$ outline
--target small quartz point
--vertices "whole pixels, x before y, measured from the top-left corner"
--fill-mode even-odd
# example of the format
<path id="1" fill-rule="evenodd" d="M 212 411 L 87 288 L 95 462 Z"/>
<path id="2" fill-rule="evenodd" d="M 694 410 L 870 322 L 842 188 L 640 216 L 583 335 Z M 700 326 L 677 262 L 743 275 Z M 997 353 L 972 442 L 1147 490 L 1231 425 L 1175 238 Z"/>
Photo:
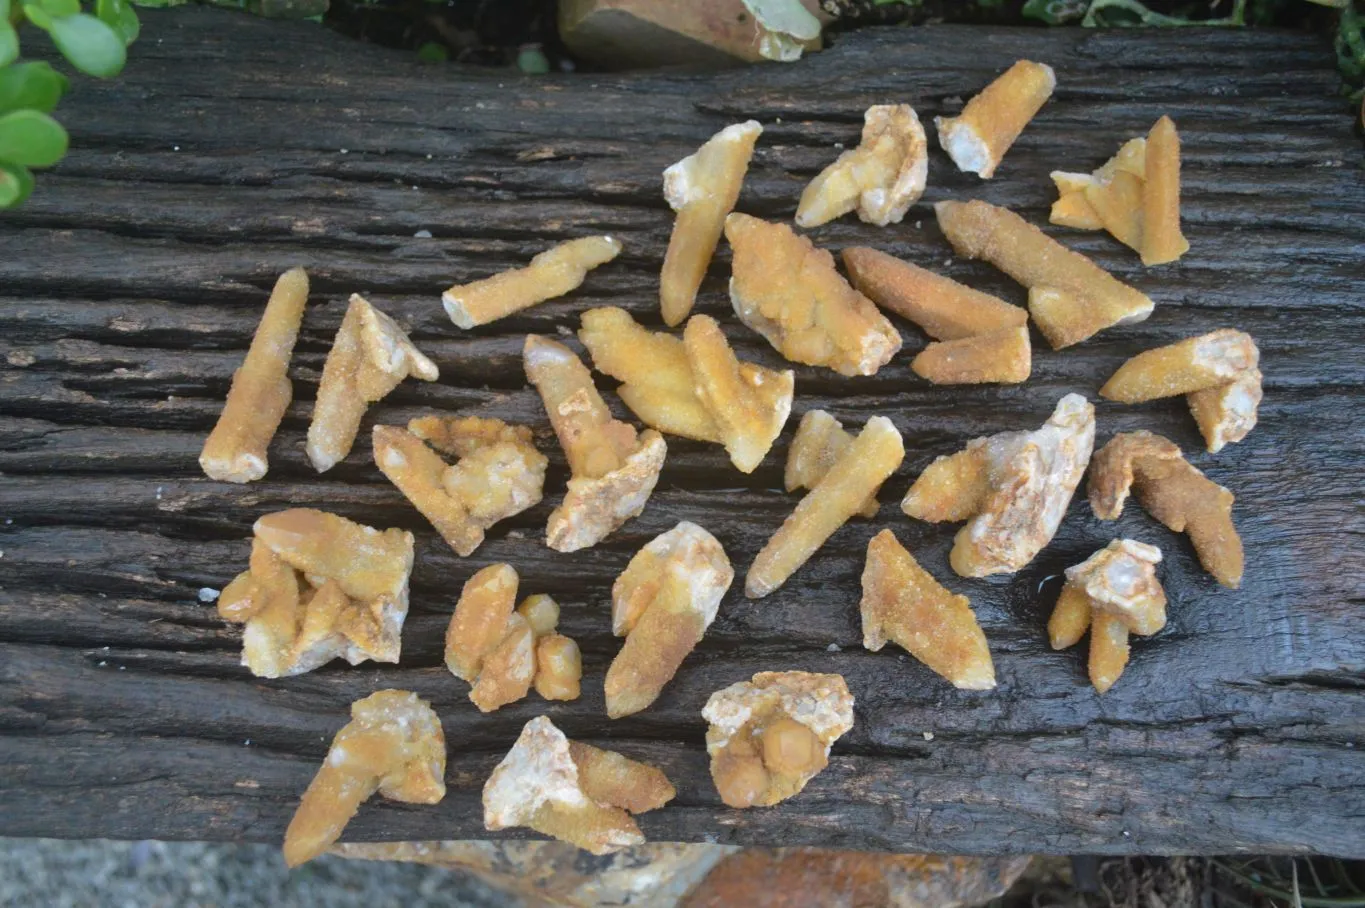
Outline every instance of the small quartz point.
<path id="1" fill-rule="evenodd" d="M 382 399 L 410 374 L 424 381 L 434 381 L 440 376 L 437 366 L 419 352 L 399 326 L 358 294 L 353 294 L 344 318 L 326 360 L 307 437 L 306 452 L 318 472 L 326 471 L 349 454 L 367 406 Z"/>
<path id="2" fill-rule="evenodd" d="M 827 766 L 831 744 L 852 727 L 854 699 L 841 675 L 789 671 L 757 673 L 748 681 L 735 683 L 711 695 L 702 713 L 709 724 L 706 739 L 711 761 L 711 776 L 724 803 L 731 807 L 772 806 L 799 793 L 813 777 Z"/>
<path id="3" fill-rule="evenodd" d="M 720 542 L 702 527 L 685 520 L 641 548 L 615 582 L 612 592 L 612 632 L 627 639 L 605 676 L 606 711 L 612 719 L 639 712 L 652 704 L 715 618 L 721 600 L 733 580 L 735 574 Z"/>
<path id="4" fill-rule="evenodd" d="M 1148 135 L 1143 190 L 1143 211 L 1144 221 L 1143 240 L 1140 252 L 1144 265 L 1164 264 L 1179 259 L 1190 247 L 1180 228 L 1180 142 L 1174 122 L 1167 116 L 1162 116 L 1154 125 Z"/>
<path id="5" fill-rule="evenodd" d="M 439 719 L 428 703 L 407 690 L 381 690 L 352 704 L 350 722 L 338 732 L 320 769 L 306 790 L 285 834 L 283 853 L 288 867 L 296 867 L 324 853 L 339 837 L 359 808 L 376 790 L 385 798 L 409 803 L 436 804 L 445 796 L 446 745 Z"/>
<path id="6" fill-rule="evenodd" d="M 865 112 L 860 146 L 842 154 L 807 186 L 801 197 L 795 218 L 796 225 L 807 228 L 821 225 L 856 209 L 860 220 L 880 226 L 901 222 L 910 205 L 919 199 L 925 189 L 928 167 L 927 140 L 918 116 L 910 105 L 872 105 Z"/>
<path id="7" fill-rule="evenodd" d="M 734 252 L 729 293 L 735 312 L 744 323 L 764 337 L 780 353 L 791 362 L 827 367 L 846 376 L 875 374 L 900 348 L 902 339 L 891 324 L 864 295 L 853 289 L 837 272 L 832 255 L 782 224 L 769 223 L 738 212 L 727 216 L 725 232 Z"/>
<path id="8" fill-rule="evenodd" d="M 1038 431 L 1008 432 L 972 441 L 964 452 L 934 461 L 909 489 L 901 505 L 907 515 L 926 520 L 972 519 L 958 532 L 949 561 L 960 576 L 976 577 L 1017 571 L 1029 563 L 1054 535 L 1091 457 L 1095 430 L 1094 407 L 1078 394 L 1063 396 L 1048 421 Z"/>
<path id="9" fill-rule="evenodd" d="M 276 678 L 310 671 L 338 657 L 354 665 L 367 660 L 396 663 L 400 655 L 401 629 L 408 609 L 408 579 L 413 560 L 413 536 L 402 530 L 379 531 L 318 510 L 294 509 L 263 516 L 256 523 L 249 569 L 230 583 L 218 600 L 218 612 L 225 620 L 244 624 L 242 663 L 258 677 Z"/>
<path id="10" fill-rule="evenodd" d="M 696 315 L 689 320 L 684 331 L 684 345 L 695 383 L 696 394 L 711 415 L 733 464 L 743 473 L 752 473 L 768 453 L 790 414 L 794 391 L 794 373 L 789 369 L 780 372 L 738 361 L 718 323 L 707 315 Z"/>
<path id="11" fill-rule="evenodd" d="M 728 126 L 716 134 L 697 151 L 664 170 L 663 186 L 665 199 L 677 214 L 660 277 L 660 298 L 663 319 L 671 328 L 681 324 L 690 314 L 697 293 L 721 237 L 726 216 L 734 209 L 757 140 L 763 129 L 756 120 Z"/>
<path id="12" fill-rule="evenodd" d="M 628 408 L 647 425 L 662 432 L 705 442 L 721 443 L 720 429 L 696 391 L 696 381 L 682 340 L 668 333 L 650 331 L 636 323 L 627 311 L 615 307 L 590 309 L 583 314 L 578 336 L 598 370 L 622 382 L 615 391 Z"/>
<path id="13" fill-rule="evenodd" d="M 1184 395 L 1211 453 L 1218 453 L 1227 443 L 1241 441 L 1254 428 L 1262 395 L 1262 376 L 1259 370 L 1259 351 L 1252 337 L 1244 332 L 1232 329 L 1221 329 L 1210 333 L 1140 353 L 1126 362 L 1100 390 L 1102 396 L 1125 403 L 1138 403 L 1160 398 Z"/>
<path id="14" fill-rule="evenodd" d="M 671 799 L 674 790 L 656 769 L 631 761 L 610 761 L 592 753 L 609 753 L 571 743 L 549 719 L 541 715 L 527 723 L 511 750 L 491 774 L 483 789 L 484 825 L 490 832 L 522 826 L 601 855 L 646 842 L 626 807 L 652 809 Z"/>
<path id="15" fill-rule="evenodd" d="M 449 419 L 430 417 L 412 421 L 421 428 L 444 422 L 435 432 L 445 441 L 459 437 L 458 447 L 466 452 L 455 466 L 450 466 L 410 428 L 376 425 L 372 433 L 376 466 L 433 525 L 445 541 L 461 556 L 468 556 L 483 542 L 485 531 L 495 523 L 534 506 L 541 500 L 547 460 L 531 443 L 529 430 L 522 437 L 500 421 L 479 418 Z"/>
<path id="16" fill-rule="evenodd" d="M 784 476 L 784 484 L 787 492 L 814 488 L 852 443 L 854 436 L 847 432 L 839 421 L 826 411 L 817 409 L 804 414 L 789 449 Z M 857 515 L 871 519 L 879 510 L 875 489 Z"/>
<path id="17" fill-rule="evenodd" d="M 1049 65 L 1020 60 L 968 102 L 960 115 L 954 118 L 935 117 L 940 145 L 961 171 L 975 173 L 985 179 L 991 178 L 1000 161 L 1025 127 L 1050 97 L 1056 85 L 1055 73 Z"/>
<path id="18" fill-rule="evenodd" d="M 1086 340 L 1105 328 L 1144 321 L 1154 309 L 1150 297 L 1121 282 L 1082 255 L 1066 248 L 1009 210 L 979 201 L 962 202 L 944 201 L 934 206 L 940 227 L 958 254 L 970 259 L 984 259 L 1029 288 L 1029 312 L 1054 349 L 1061 349 Z"/>
<path id="19" fill-rule="evenodd" d="M 938 385 L 993 383 L 1018 384 L 1026 380 L 1031 372 L 1031 346 L 1027 327 L 1019 326 L 972 337 L 930 343 L 911 361 L 911 369 L 918 376 Z"/>
<path id="20" fill-rule="evenodd" d="M 527 378 L 537 388 L 572 471 L 563 503 L 550 516 L 547 528 L 547 545 L 556 551 L 569 552 L 594 545 L 629 519 L 641 514 L 657 481 L 666 453 L 665 440 L 654 430 L 638 434 L 632 425 L 615 420 L 594 386 L 589 371 L 567 346 L 532 334 L 526 338 L 523 356 Z"/>
<path id="21" fill-rule="evenodd" d="M 200 455 L 199 462 L 206 475 L 215 480 L 243 483 L 265 477 L 268 467 L 268 447 L 292 399 L 292 388 L 287 372 L 307 301 L 309 286 L 307 274 L 301 267 L 284 272 L 276 283 L 241 367 L 234 374 L 223 410 Z"/>
<path id="22" fill-rule="evenodd" d="M 1220 584 L 1234 589 L 1240 586 L 1244 569 L 1243 546 L 1231 519 L 1234 494 L 1210 480 L 1185 460 L 1177 445 L 1163 437 L 1143 430 L 1115 435 L 1096 455 L 1089 482 L 1089 498 L 1095 516 L 1103 520 L 1118 519 L 1131 489 L 1144 509 L 1173 532 L 1184 532 L 1189 536 L 1202 565 Z"/>
<path id="23" fill-rule="evenodd" d="M 842 258 L 854 286 L 880 307 L 912 321 L 931 337 L 938 340 L 954 340 L 1026 325 L 1028 318 L 1027 310 L 874 249 L 862 246 L 843 249 Z"/>
<path id="24" fill-rule="evenodd" d="M 863 430 L 804 498 L 755 558 L 746 576 L 745 595 L 750 598 L 761 598 L 775 591 L 819 549 L 829 537 L 850 518 L 861 511 L 883 482 L 899 467 L 904 455 L 902 437 L 888 418 L 875 416 L 868 420 Z"/>
<path id="25" fill-rule="evenodd" d="M 952 594 L 923 569 L 889 530 L 883 530 L 870 541 L 863 575 L 861 606 L 864 648 L 875 652 L 881 650 L 890 639 L 959 689 L 982 690 L 996 687 L 993 664 L 986 641 L 966 596 Z"/>
<path id="26" fill-rule="evenodd" d="M 1049 636 L 1053 649 L 1066 648 L 1078 642 L 1088 628 L 1091 634 L 1089 672 L 1093 686 L 1101 693 L 1106 692 L 1119 677 L 1127 663 L 1129 654 L 1128 634 L 1151 635 L 1165 626 L 1167 598 L 1154 572 L 1162 557 L 1160 550 L 1153 546 L 1127 539 L 1117 539 L 1082 563 L 1066 570 L 1066 582 L 1049 623 Z"/>
<path id="27" fill-rule="evenodd" d="M 492 322 L 544 301 L 564 295 L 581 286 L 589 271 L 616 258 L 622 248 L 622 243 L 610 236 L 592 236 L 564 242 L 536 255 L 527 267 L 507 271 L 469 284 L 453 286 L 444 292 L 442 301 L 447 314 L 458 327 L 468 329 Z"/>

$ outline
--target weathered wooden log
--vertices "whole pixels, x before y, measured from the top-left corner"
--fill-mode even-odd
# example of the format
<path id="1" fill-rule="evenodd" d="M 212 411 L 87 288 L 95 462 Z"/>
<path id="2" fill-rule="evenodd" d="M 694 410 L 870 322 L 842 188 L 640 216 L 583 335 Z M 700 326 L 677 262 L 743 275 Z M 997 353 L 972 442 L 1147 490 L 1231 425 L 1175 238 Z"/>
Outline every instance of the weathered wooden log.
<path id="1" fill-rule="evenodd" d="M 434 702 L 451 743 L 448 798 L 435 808 L 373 801 L 346 831 L 350 841 L 482 838 L 479 788 L 527 719 L 545 712 L 568 734 L 659 763 L 679 788 L 676 802 L 639 820 L 650 839 L 964 853 L 1317 851 L 1365 857 L 1365 664 L 1361 422 L 1365 197 L 1360 144 L 1339 101 L 1329 49 L 1316 37 L 1278 32 L 895 29 L 861 31 L 803 62 L 713 75 L 523 76 L 430 66 L 307 26 L 187 7 L 151 14 L 125 75 L 108 84 L 81 83 L 62 109 L 75 149 L 25 207 L 0 221 L 0 830 L 12 835 L 276 841 L 351 702 L 381 687 L 408 687 Z M 644 514 L 589 552 L 561 555 L 543 545 L 544 521 L 564 489 L 565 465 L 519 362 L 522 335 L 575 329 L 583 308 L 610 303 L 658 326 L 657 279 L 672 219 L 660 191 L 660 172 L 726 123 L 754 116 L 766 123 L 739 209 L 789 219 L 804 183 L 856 137 L 867 104 L 908 101 L 926 118 L 953 110 L 1001 69 L 1024 55 L 1055 66 L 1060 87 L 988 184 L 959 173 L 935 150 L 926 197 L 898 227 L 874 228 L 846 218 L 813 232 L 821 246 L 873 245 L 1019 303 L 1024 292 L 984 264 L 954 260 L 927 207 L 935 199 L 981 197 L 1045 223 L 1053 169 L 1090 170 L 1166 112 L 1179 123 L 1185 150 L 1185 229 L 1193 249 L 1178 265 L 1148 270 L 1107 235 L 1048 229 L 1157 301 L 1153 318 L 1057 353 L 1035 342 L 1034 375 L 1023 387 L 931 388 L 907 368 L 924 337 L 900 321 L 907 348 L 875 377 L 853 380 L 798 366 L 796 415 L 817 405 L 854 424 L 884 413 L 906 434 L 907 460 L 885 487 L 878 519 L 852 521 L 778 593 L 753 603 L 732 589 L 709 633 L 650 710 L 616 722 L 605 718 L 600 682 L 619 644 L 609 633 L 610 582 L 644 541 L 687 518 L 715 532 L 741 573 L 796 501 L 781 491 L 781 466 L 796 419 L 758 471 L 739 475 L 722 449 L 674 439 L 658 490 Z M 951 575 L 946 558 L 955 528 L 908 521 L 894 504 L 921 468 L 975 436 L 1038 425 L 1067 390 L 1091 396 L 1122 361 L 1139 350 L 1219 327 L 1242 327 L 1260 342 L 1267 387 L 1260 428 L 1216 457 L 1205 455 L 1183 401 L 1099 406 L 1099 436 L 1145 427 L 1174 438 L 1212 479 L 1232 489 L 1248 558 L 1244 588 L 1224 591 L 1200 569 L 1189 544 L 1132 507 L 1117 524 L 1098 523 L 1078 499 L 1054 542 L 1018 575 L 971 582 Z M 531 424 L 552 463 L 545 503 L 494 528 L 474 557 L 458 559 L 373 467 L 367 441 L 323 478 L 309 468 L 301 444 L 322 361 L 351 291 L 395 315 L 443 371 L 438 384 L 406 383 L 370 412 L 366 425 L 433 412 L 478 413 Z M 255 680 L 238 663 L 241 636 L 195 595 L 244 569 L 251 523 L 261 513 L 297 504 L 326 507 L 375 526 L 405 526 L 419 535 L 412 603 L 400 666 L 334 666 L 283 681 Z M 725 810 L 709 780 L 700 709 L 710 692 L 762 669 L 841 671 L 857 698 L 856 724 L 805 793 L 772 810 Z M 532 697 L 485 717 L 441 664 L 441 635 L 465 578 L 499 559 L 515 564 L 526 590 L 552 592 L 585 656 L 584 698 L 551 706 Z M 862 651 L 857 588 L 867 539 L 889 526 L 949 588 L 970 595 L 996 659 L 997 691 L 959 692 L 895 649 Z M 1171 623 L 1140 642 L 1120 683 L 1101 699 L 1086 683 L 1083 652 L 1049 650 L 1044 628 L 1063 570 L 1119 534 L 1161 545 Z M 275 276 L 296 263 L 308 267 L 315 291 L 294 360 L 295 400 L 271 451 L 269 477 L 243 488 L 206 480 L 195 463 Z M 523 263 L 553 241 L 605 231 L 623 239 L 625 252 L 573 294 L 472 332 L 454 328 L 439 307 L 441 289 Z M 699 296 L 743 357 L 786 368 L 768 346 L 729 315 L 723 247 Z"/>

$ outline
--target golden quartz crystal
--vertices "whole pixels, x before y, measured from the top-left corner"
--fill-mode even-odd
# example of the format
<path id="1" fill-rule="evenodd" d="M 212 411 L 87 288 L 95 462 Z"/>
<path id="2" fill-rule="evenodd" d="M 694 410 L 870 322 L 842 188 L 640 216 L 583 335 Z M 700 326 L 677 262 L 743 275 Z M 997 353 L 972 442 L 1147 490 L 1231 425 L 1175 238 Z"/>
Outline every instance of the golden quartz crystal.
<path id="1" fill-rule="evenodd" d="M 646 842 L 631 814 L 659 808 L 673 797 L 674 789 L 660 770 L 611 752 L 570 741 L 543 715 L 528 722 L 510 751 L 493 771 L 483 789 L 484 825 L 490 832 L 515 827 L 526 827 L 599 855 Z"/>
<path id="2" fill-rule="evenodd" d="M 911 369 L 917 375 L 933 383 L 942 385 L 991 383 L 1018 384 L 1026 380 L 1031 372 L 1031 347 L 1027 328 L 1021 326 L 965 338 L 929 343 L 911 362 Z"/>
<path id="3" fill-rule="evenodd" d="M 572 471 L 563 503 L 550 516 L 547 528 L 547 545 L 556 551 L 568 552 L 592 546 L 629 519 L 641 513 L 657 481 L 667 451 L 664 439 L 652 429 L 638 434 L 633 426 L 614 419 L 595 387 L 587 369 L 569 347 L 532 334 L 526 340 L 522 357 L 528 379 L 537 388 Z"/>
<path id="4" fill-rule="evenodd" d="M 1021 59 L 968 102 L 959 116 L 954 118 L 934 118 L 940 145 L 961 171 L 975 173 L 985 179 L 991 178 L 1004 155 L 1030 121 L 1050 97 L 1056 85 L 1055 73 L 1050 66 Z"/>
<path id="5" fill-rule="evenodd" d="M 967 597 L 950 593 L 921 567 L 890 530 L 882 530 L 869 542 L 862 580 L 861 609 L 864 647 L 873 652 L 881 650 L 889 639 L 960 689 L 983 690 L 995 687 L 994 668 L 987 644 Z"/>
<path id="6" fill-rule="evenodd" d="M 1135 492 L 1142 507 L 1171 531 L 1188 534 L 1202 565 L 1222 586 L 1239 588 L 1244 570 L 1244 550 L 1231 518 L 1234 494 L 1213 482 L 1187 462 L 1176 445 L 1164 437 L 1143 430 L 1115 435 L 1095 456 L 1088 487 L 1090 503 L 1096 517 L 1105 521 L 1119 518 L 1130 491 Z"/>
<path id="7" fill-rule="evenodd" d="M 547 459 L 535 449 L 528 429 L 509 426 L 498 420 L 471 417 L 460 419 L 429 417 L 413 420 L 408 429 L 377 424 L 373 431 L 373 446 L 376 465 L 433 526 L 455 552 L 467 557 L 483 542 L 485 531 L 495 523 L 533 506 L 541 500 Z M 436 436 L 449 450 L 462 452 L 458 463 L 451 467 L 423 440 L 423 432 Z"/>
<path id="8" fill-rule="evenodd" d="M 811 779 L 827 766 L 831 744 L 852 727 L 854 699 L 841 675 L 791 671 L 756 673 L 751 680 L 730 685 L 712 695 L 701 713 L 709 724 L 706 739 L 713 781 L 725 805 L 737 808 L 775 805 L 801 792 Z"/>
<path id="9" fill-rule="evenodd" d="M 309 286 L 308 276 L 303 268 L 293 268 L 281 275 L 275 285 L 241 367 L 235 371 L 225 405 L 200 455 L 199 462 L 206 475 L 215 480 L 242 483 L 257 480 L 265 476 L 268 469 L 268 447 L 292 399 L 292 388 L 287 372 L 307 301 Z"/>
<path id="10" fill-rule="evenodd" d="M 784 474 L 784 485 L 787 492 L 814 488 L 852 443 L 854 438 L 835 417 L 825 411 L 816 409 L 804 414 L 789 448 Z M 877 490 L 873 490 L 857 515 L 868 518 L 875 517 L 878 511 Z"/>
<path id="11" fill-rule="evenodd" d="M 354 665 L 367 660 L 395 663 L 399 659 L 401 629 L 408 609 L 408 581 L 413 559 L 413 536 L 397 528 L 382 532 L 325 512 L 309 509 L 293 509 L 262 516 L 256 523 L 249 568 L 226 587 L 218 602 L 218 612 L 225 620 L 244 624 L 242 661 L 256 676 L 274 678 L 308 672 L 338 657 Z"/>
<path id="12" fill-rule="evenodd" d="M 1211 453 L 1217 453 L 1228 443 L 1242 441 L 1256 424 L 1258 407 L 1262 398 L 1262 375 L 1259 369 L 1259 350 L 1250 335 L 1233 329 L 1220 330 L 1141 353 L 1124 363 L 1100 390 L 1101 396 L 1124 403 L 1138 403 L 1160 398 L 1184 395 Z"/>
<path id="13" fill-rule="evenodd" d="M 660 298 L 663 319 L 671 328 L 681 324 L 690 314 L 698 290 L 721 237 L 726 216 L 734 209 L 757 140 L 763 129 L 756 120 L 728 126 L 716 134 L 695 152 L 664 170 L 664 197 L 677 214 L 660 277 Z"/>
<path id="14" fill-rule="evenodd" d="M 900 222 L 911 204 L 919 199 L 925 189 L 928 167 L 927 142 L 924 130 L 914 109 L 908 105 L 872 105 L 865 112 L 860 144 L 855 148 L 844 152 L 806 187 L 801 197 L 795 217 L 797 226 L 808 228 L 821 225 L 856 209 L 860 220 L 879 226 Z"/>
<path id="15" fill-rule="evenodd" d="M 641 548 L 615 582 L 612 592 L 612 632 L 627 639 L 606 674 L 605 692 L 607 713 L 612 719 L 639 712 L 652 704 L 715 618 L 721 601 L 735 574 L 720 542 L 702 527 L 685 520 Z"/>
<path id="16" fill-rule="evenodd" d="M 973 440 L 963 452 L 934 460 L 911 486 L 901 504 L 907 516 L 938 522 L 971 518 L 957 534 L 949 561 L 961 576 L 976 577 L 999 573 L 1014 573 L 1029 563 L 1054 535 L 1091 457 L 1095 429 L 1094 408 L 1080 395 L 1068 394 L 1060 400 L 1048 421 L 1037 431 L 1008 432 Z"/>
<path id="17" fill-rule="evenodd" d="M 563 242 L 536 255 L 526 267 L 507 271 L 469 284 L 453 286 L 444 292 L 442 301 L 447 314 L 458 327 L 466 329 L 487 324 L 544 301 L 565 295 L 581 285 L 589 271 L 616 258 L 623 247 L 619 241 L 609 236 L 593 236 Z"/>
<path id="18" fill-rule="evenodd" d="M 944 201 L 934 206 L 941 229 L 959 254 L 971 259 L 984 259 L 1029 288 L 1029 310 L 1036 324 L 1055 350 L 1078 343 L 1109 327 L 1145 321 L 1154 308 L 1149 297 L 1121 282 L 1080 254 L 1068 249 L 1009 210 L 979 201 L 962 202 Z"/>
<path id="19" fill-rule="evenodd" d="M 865 296 L 852 288 L 837 272 L 832 255 L 782 224 L 770 223 L 735 212 L 726 218 L 725 232 L 733 250 L 730 296 L 735 312 L 744 323 L 764 337 L 780 353 L 791 362 L 826 367 L 846 376 L 875 374 L 900 348 L 902 339 L 890 323 Z"/>
<path id="20" fill-rule="evenodd" d="M 1160 550 L 1153 546 L 1127 539 L 1116 539 L 1082 563 L 1066 570 L 1066 581 L 1048 625 L 1051 645 L 1055 649 L 1063 649 L 1077 643 L 1089 628 L 1091 636 L 1089 672 L 1093 686 L 1101 693 L 1107 692 L 1122 672 L 1129 659 L 1128 634 L 1150 635 L 1160 630 L 1166 623 L 1166 595 L 1155 575 L 1155 566 L 1163 559 Z"/>
<path id="21" fill-rule="evenodd" d="M 304 794 L 286 832 L 282 850 L 288 867 L 295 867 L 324 853 L 339 837 L 360 806 L 377 791 L 385 798 L 408 803 L 437 804 L 445 795 L 446 746 L 439 719 L 428 703 L 409 691 L 382 690 L 351 704 L 351 721 L 336 734 L 324 762 Z"/>
<path id="22" fill-rule="evenodd" d="M 409 375 L 431 382 L 440 377 L 437 366 L 419 352 L 397 323 L 357 294 L 353 294 L 324 366 L 307 438 L 306 450 L 311 462 L 319 472 L 324 472 L 346 457 L 350 451 L 368 405 L 382 399 Z"/>
<path id="23" fill-rule="evenodd" d="M 874 416 L 869 419 L 861 432 L 797 506 L 756 557 L 746 576 L 745 595 L 750 598 L 761 598 L 775 591 L 819 549 L 829 537 L 851 517 L 861 512 L 883 482 L 899 467 L 904 455 L 903 441 L 894 425 L 886 417 Z"/>

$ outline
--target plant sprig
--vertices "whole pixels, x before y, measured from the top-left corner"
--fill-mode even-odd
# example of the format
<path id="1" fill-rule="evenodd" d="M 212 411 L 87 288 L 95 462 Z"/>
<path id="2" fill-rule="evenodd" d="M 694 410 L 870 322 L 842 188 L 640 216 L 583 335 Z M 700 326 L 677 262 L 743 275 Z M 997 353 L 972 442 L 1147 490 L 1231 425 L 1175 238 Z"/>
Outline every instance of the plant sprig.
<path id="1" fill-rule="evenodd" d="M 111 78 L 121 71 L 126 60 L 126 48 L 138 37 L 140 22 L 128 0 L 93 0 L 93 13 L 82 10 L 81 0 L 0 0 L 0 210 L 23 204 L 35 188 L 33 170 L 54 166 L 66 153 L 70 142 L 66 130 L 51 114 L 70 85 L 66 77 L 44 61 L 20 62 L 19 26 L 26 23 L 45 31 L 66 60 L 78 71 L 97 78 Z"/>

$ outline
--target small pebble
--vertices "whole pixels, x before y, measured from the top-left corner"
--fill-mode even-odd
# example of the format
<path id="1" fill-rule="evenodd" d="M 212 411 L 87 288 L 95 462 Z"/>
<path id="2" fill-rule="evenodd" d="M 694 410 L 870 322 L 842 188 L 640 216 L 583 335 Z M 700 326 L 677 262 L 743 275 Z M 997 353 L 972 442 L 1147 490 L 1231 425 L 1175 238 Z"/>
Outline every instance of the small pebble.
<path id="1" fill-rule="evenodd" d="M 247 738 L 244 742 L 244 746 L 250 746 L 251 744 L 251 740 Z"/>
<path id="2" fill-rule="evenodd" d="M 198 598 L 200 602 L 209 603 L 215 602 L 220 597 L 220 591 L 212 588 L 205 587 L 198 590 Z"/>
<path id="3" fill-rule="evenodd" d="M 339 148 L 339 153 L 344 155 L 349 153 L 349 150 L 345 148 L 341 148 L 340 150 Z"/>
<path id="4" fill-rule="evenodd" d="M 922 227 L 922 220 L 917 220 L 915 223 L 915 228 L 917 229 L 921 229 Z"/>
<path id="5" fill-rule="evenodd" d="M 933 741 L 935 737 L 934 733 L 927 731 L 922 733 L 923 740 L 928 741 Z"/>
<path id="6" fill-rule="evenodd" d="M 832 643 L 827 646 L 827 651 L 832 653 L 841 651 L 841 647 L 836 643 Z"/>
<path id="7" fill-rule="evenodd" d="M 433 234 L 428 230 L 423 229 L 416 232 L 412 235 L 416 238 L 421 238 L 423 239 L 432 238 Z"/>

